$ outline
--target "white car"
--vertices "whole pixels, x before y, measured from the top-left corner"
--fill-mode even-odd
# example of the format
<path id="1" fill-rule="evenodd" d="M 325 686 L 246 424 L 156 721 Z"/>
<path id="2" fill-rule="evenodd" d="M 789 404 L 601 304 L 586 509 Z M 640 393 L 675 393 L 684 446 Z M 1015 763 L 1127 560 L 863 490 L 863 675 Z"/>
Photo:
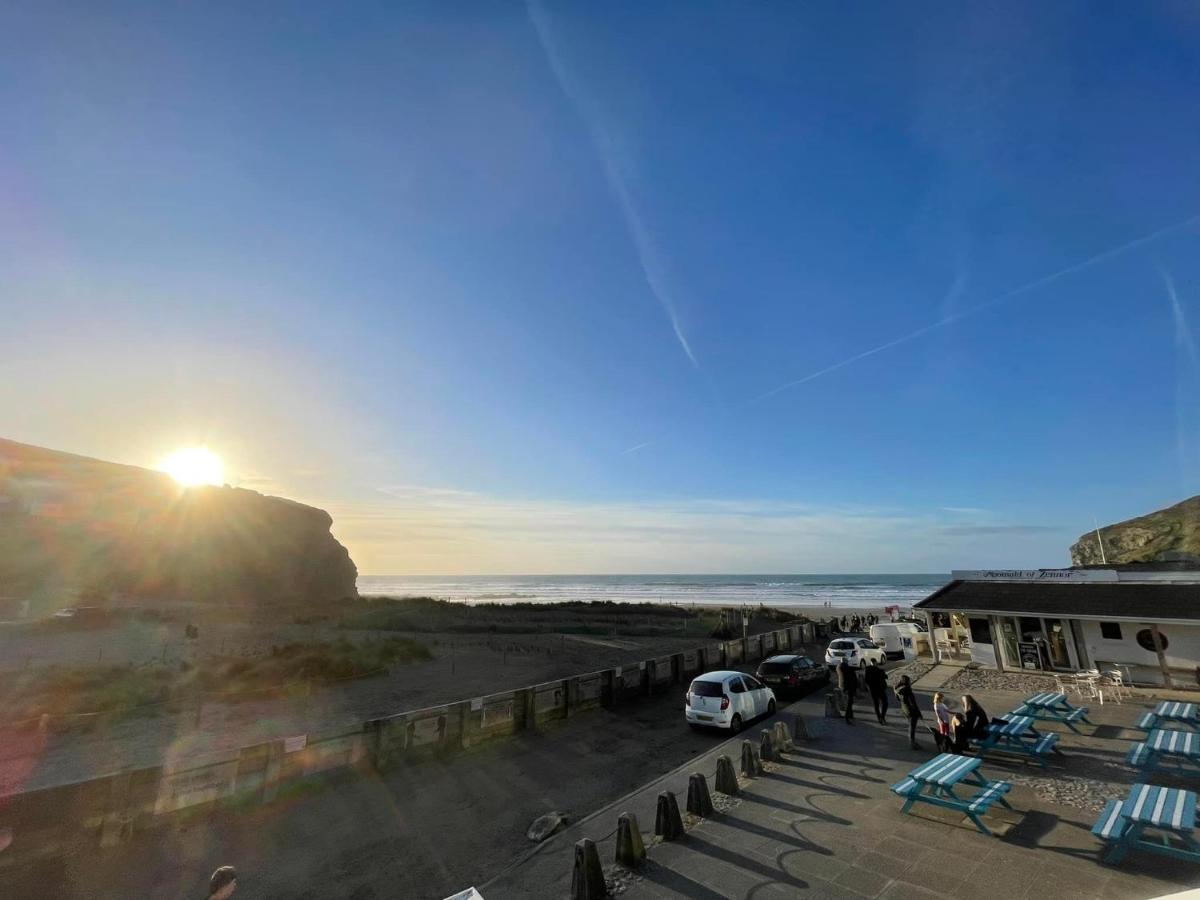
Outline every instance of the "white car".
<path id="1" fill-rule="evenodd" d="M 773 715 L 777 707 L 774 692 L 751 675 L 735 671 L 715 671 L 697 677 L 691 684 L 685 696 L 685 719 L 694 728 L 705 726 L 729 729 L 732 734 L 740 731 L 744 724 L 761 715 Z"/>
<path id="2" fill-rule="evenodd" d="M 843 638 L 831 641 L 825 655 L 825 663 L 831 667 L 837 667 L 844 658 L 850 666 L 865 668 L 872 659 L 881 665 L 887 661 L 887 653 L 873 641 L 863 638 Z"/>

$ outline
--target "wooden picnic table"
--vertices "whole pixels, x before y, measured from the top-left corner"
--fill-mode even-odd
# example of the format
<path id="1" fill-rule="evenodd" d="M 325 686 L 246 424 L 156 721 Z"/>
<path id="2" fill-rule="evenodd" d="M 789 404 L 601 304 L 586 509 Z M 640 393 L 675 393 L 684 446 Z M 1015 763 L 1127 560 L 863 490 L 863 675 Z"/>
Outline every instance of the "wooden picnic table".
<path id="1" fill-rule="evenodd" d="M 1081 721 L 1092 724 L 1087 717 L 1088 707 L 1074 707 L 1066 700 L 1066 695 L 1060 692 L 1044 692 L 1026 698 L 1020 707 L 1013 711 L 1012 716 L 1026 716 L 1040 720 L 1061 722 L 1073 731 L 1079 733 L 1075 723 Z"/>
<path id="2" fill-rule="evenodd" d="M 1135 767 L 1148 770 L 1168 768 L 1184 769 L 1189 766 L 1200 768 L 1200 735 L 1195 732 L 1170 729 L 1154 728 L 1150 733 L 1145 742 L 1135 744 L 1127 757 L 1127 762 Z M 1175 765 L 1171 767 L 1163 765 L 1163 757 L 1169 757 Z"/>
<path id="3" fill-rule="evenodd" d="M 892 790 L 906 800 L 900 811 L 907 814 L 915 802 L 921 802 L 963 812 L 982 833 L 990 835 L 990 831 L 979 818 L 996 802 L 1011 810 L 1004 796 L 1011 788 L 1011 784 L 1003 781 L 989 781 L 978 771 L 983 762 L 979 758 L 943 753 L 911 771 L 906 779 L 892 786 Z M 964 798 L 955 793 L 956 786 L 964 783 L 979 789 L 973 796 Z"/>
<path id="4" fill-rule="evenodd" d="M 993 723 L 989 724 L 987 734 L 980 743 L 978 751 L 981 755 L 991 751 L 998 750 L 1022 755 L 1044 766 L 1046 756 L 1051 752 L 1058 752 L 1055 746 L 1059 736 L 1054 733 L 1043 735 L 1036 730 L 1033 717 L 1028 715 L 1010 715 L 1003 724 Z"/>
<path id="5" fill-rule="evenodd" d="M 1135 783 L 1126 800 L 1110 799 L 1092 830 L 1094 835 L 1110 846 L 1103 861 L 1113 864 L 1119 863 L 1131 849 L 1137 848 L 1195 862 L 1200 862 L 1200 846 L 1195 839 L 1197 796 L 1193 791 Z M 1148 837 L 1146 831 L 1157 832 L 1153 837 Z"/>

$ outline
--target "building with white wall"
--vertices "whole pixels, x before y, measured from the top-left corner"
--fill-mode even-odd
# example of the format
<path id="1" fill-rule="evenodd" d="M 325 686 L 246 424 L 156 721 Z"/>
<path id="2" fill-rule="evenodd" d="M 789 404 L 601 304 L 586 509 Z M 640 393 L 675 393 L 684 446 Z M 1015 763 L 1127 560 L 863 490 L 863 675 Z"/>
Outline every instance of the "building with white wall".
<path id="1" fill-rule="evenodd" d="M 1005 670 L 1031 669 L 1070 672 L 1096 668 L 1120 668 L 1136 682 L 1200 687 L 1200 567 L 1141 564 L 1110 568 L 956 571 L 947 585 L 914 606 L 914 612 L 923 613 L 933 621 L 934 613 L 953 617 L 969 631 L 971 660 L 982 665 Z"/>

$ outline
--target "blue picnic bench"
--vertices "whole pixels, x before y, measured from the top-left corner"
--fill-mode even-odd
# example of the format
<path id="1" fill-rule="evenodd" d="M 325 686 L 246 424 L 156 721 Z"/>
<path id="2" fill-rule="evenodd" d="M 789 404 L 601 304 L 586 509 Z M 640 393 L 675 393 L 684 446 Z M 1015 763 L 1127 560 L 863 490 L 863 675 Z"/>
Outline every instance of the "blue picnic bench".
<path id="1" fill-rule="evenodd" d="M 1134 744 L 1126 758 L 1128 764 L 1137 768 L 1148 770 L 1155 770 L 1171 768 L 1183 771 L 1189 767 L 1200 768 L 1200 734 L 1190 731 L 1154 728 L 1144 742 Z M 1168 760 L 1175 764 L 1171 766 L 1163 764 Z"/>
<path id="2" fill-rule="evenodd" d="M 905 779 L 891 787 L 891 791 L 906 799 L 900 811 L 907 814 L 914 804 L 920 802 L 956 810 L 965 814 L 983 834 L 992 834 L 979 817 L 985 814 L 993 804 L 998 803 L 1008 809 L 1012 808 L 1004 798 L 1013 785 L 1003 781 L 989 781 L 978 771 L 983 762 L 979 758 L 943 753 L 911 771 Z M 978 789 L 973 796 L 962 798 L 955 793 L 956 786 L 964 783 Z"/>
<path id="3" fill-rule="evenodd" d="M 1059 752 L 1056 746 L 1060 736 L 1056 733 L 1039 734 L 1034 726 L 1033 716 L 1010 714 L 1003 724 L 989 723 L 986 736 L 979 743 L 978 752 L 981 755 L 994 751 L 1001 751 L 1013 753 L 1027 757 L 1042 766 L 1046 766 L 1046 757 L 1052 752 Z"/>
<path id="4" fill-rule="evenodd" d="M 1118 864 L 1131 849 L 1137 848 L 1195 862 L 1200 862 L 1200 846 L 1195 839 L 1197 796 L 1193 791 L 1142 784 L 1135 784 L 1126 800 L 1110 799 L 1092 829 L 1092 834 L 1109 847 L 1101 853 L 1104 862 Z M 1151 830 L 1157 833 L 1152 836 L 1145 834 Z"/>
<path id="5" fill-rule="evenodd" d="M 1077 733 L 1076 723 L 1082 721 L 1088 724 L 1092 724 L 1087 717 L 1088 708 L 1071 706 L 1064 693 L 1044 692 L 1026 698 L 1021 705 L 1010 714 L 1014 716 L 1027 716 L 1038 720 L 1055 721 L 1065 724 L 1073 731 Z"/>
<path id="6" fill-rule="evenodd" d="M 1135 727 L 1140 730 L 1149 731 L 1159 727 L 1164 723 L 1189 726 L 1194 729 L 1200 729 L 1200 716 L 1197 704 L 1178 701 L 1162 701 L 1151 711 L 1144 713 L 1138 720 Z"/>

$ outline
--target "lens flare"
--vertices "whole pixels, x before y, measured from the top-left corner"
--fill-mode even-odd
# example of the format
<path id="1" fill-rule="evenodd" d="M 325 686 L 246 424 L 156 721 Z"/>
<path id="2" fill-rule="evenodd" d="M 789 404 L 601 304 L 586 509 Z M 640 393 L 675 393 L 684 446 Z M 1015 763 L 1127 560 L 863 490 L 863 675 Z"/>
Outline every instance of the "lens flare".
<path id="1" fill-rule="evenodd" d="M 220 458 L 206 447 L 180 448 L 161 461 L 158 468 L 168 474 L 184 487 L 191 487 L 201 485 L 221 485 L 223 481 L 223 468 Z"/>

